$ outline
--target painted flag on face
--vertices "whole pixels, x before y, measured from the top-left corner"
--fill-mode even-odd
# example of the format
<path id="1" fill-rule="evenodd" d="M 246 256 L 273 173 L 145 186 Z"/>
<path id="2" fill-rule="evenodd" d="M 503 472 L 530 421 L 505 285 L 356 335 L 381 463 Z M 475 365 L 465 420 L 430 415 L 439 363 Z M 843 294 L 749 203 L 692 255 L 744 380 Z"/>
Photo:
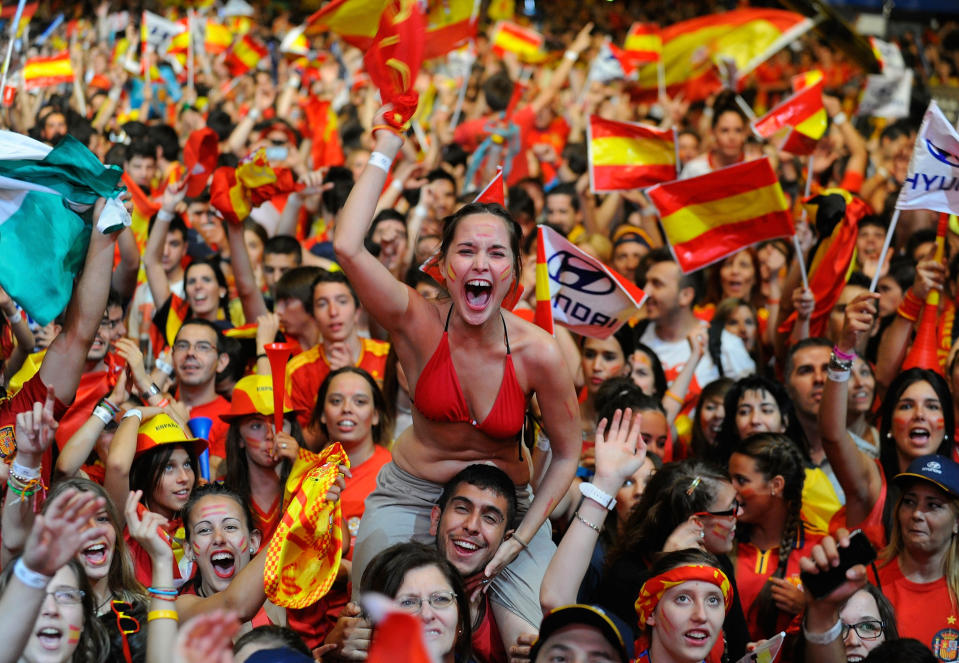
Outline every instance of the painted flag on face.
<path id="1" fill-rule="evenodd" d="M 591 187 L 594 192 L 604 192 L 637 189 L 676 179 L 677 174 L 676 138 L 674 129 L 663 129 L 639 124 L 607 120 L 593 114 L 589 119 L 588 130 L 588 159 Z"/>
<path id="2" fill-rule="evenodd" d="M 764 158 L 731 166 L 700 176 L 658 185 L 648 190 L 647 194 L 660 213 L 662 225 L 673 254 L 684 273 L 693 272 L 760 241 L 794 235 L 794 231 L 787 201 L 768 158 Z"/>

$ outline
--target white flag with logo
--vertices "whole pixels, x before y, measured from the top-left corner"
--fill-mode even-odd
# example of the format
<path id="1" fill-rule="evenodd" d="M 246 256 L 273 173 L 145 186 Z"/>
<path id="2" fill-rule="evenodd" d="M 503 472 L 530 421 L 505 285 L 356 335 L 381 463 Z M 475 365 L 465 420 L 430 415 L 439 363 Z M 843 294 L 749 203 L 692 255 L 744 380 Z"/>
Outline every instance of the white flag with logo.
<path id="1" fill-rule="evenodd" d="M 883 118 L 896 119 L 908 116 L 913 83 L 913 70 L 907 70 L 891 76 L 887 75 L 869 75 L 858 109 L 857 114 Z"/>
<path id="2" fill-rule="evenodd" d="M 571 243 L 559 233 L 545 226 L 539 226 L 539 254 L 542 258 L 537 265 L 537 300 L 541 299 L 541 280 L 547 278 L 550 306 L 554 321 L 565 326 L 575 333 L 589 337 L 603 339 L 609 337 L 635 314 L 647 296 L 641 289 Z"/>
<path id="3" fill-rule="evenodd" d="M 950 124 L 936 103 L 932 101 L 926 111 L 916 140 L 907 176 L 903 184 L 896 205 L 898 209 L 924 209 L 955 214 L 959 212 L 959 132 Z"/>

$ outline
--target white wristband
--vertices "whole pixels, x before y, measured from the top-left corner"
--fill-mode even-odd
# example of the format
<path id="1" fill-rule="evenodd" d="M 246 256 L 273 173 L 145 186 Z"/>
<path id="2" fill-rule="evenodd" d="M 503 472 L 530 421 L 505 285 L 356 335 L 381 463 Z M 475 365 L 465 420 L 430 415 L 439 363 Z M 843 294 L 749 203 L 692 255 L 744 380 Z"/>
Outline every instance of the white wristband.
<path id="1" fill-rule="evenodd" d="M 39 573 L 28 568 L 21 558 L 18 558 L 14 566 L 14 575 L 26 586 L 36 589 L 45 589 L 52 577 Z"/>
<path id="2" fill-rule="evenodd" d="M 822 633 L 811 633 L 806 630 L 805 619 L 802 625 L 803 634 L 807 642 L 819 645 L 825 645 L 833 642 L 840 637 L 843 625 L 841 619 L 837 619 L 836 624 L 827 631 Z"/>
<path id="3" fill-rule="evenodd" d="M 394 189 L 399 193 L 402 193 L 404 190 L 403 182 L 398 178 L 394 178 L 391 182 L 390 187 Z"/>
<path id="4" fill-rule="evenodd" d="M 579 485 L 580 492 L 583 496 L 599 504 L 608 510 L 612 510 L 616 504 L 616 500 L 614 496 L 610 495 L 593 484 L 588 482 L 584 482 Z"/>
<path id="5" fill-rule="evenodd" d="M 850 378 L 851 370 L 839 371 L 829 368 L 827 371 L 827 376 L 830 381 L 837 382 L 847 382 Z"/>
<path id="6" fill-rule="evenodd" d="M 13 315 L 9 316 L 5 316 L 7 320 L 11 325 L 16 324 L 22 321 L 23 317 L 21 311 L 18 309 Z"/>
<path id="7" fill-rule="evenodd" d="M 155 360 L 155 365 L 160 371 L 169 376 L 172 376 L 174 372 L 174 368 L 171 364 L 159 358 Z"/>
<path id="8" fill-rule="evenodd" d="M 832 121 L 835 126 L 840 126 L 846 122 L 848 118 L 844 112 L 841 111 L 835 115 L 832 119 Z"/>
<path id="9" fill-rule="evenodd" d="M 575 63 L 579 59 L 579 55 L 576 51 L 569 49 L 571 50 L 566 50 L 563 57 L 568 60 Z"/>
<path id="10" fill-rule="evenodd" d="M 538 432 L 536 435 L 536 447 L 544 452 L 549 451 L 551 447 L 549 438 L 545 435 Z"/>
<path id="11" fill-rule="evenodd" d="M 101 405 L 97 405 L 93 410 L 92 415 L 96 417 L 102 421 L 104 425 L 109 424 L 113 417 L 109 410 Z"/>
<path id="12" fill-rule="evenodd" d="M 255 122 L 260 118 L 261 114 L 260 110 L 257 108 L 253 108 L 248 111 L 247 116 L 250 119 Z"/>
<path id="13" fill-rule="evenodd" d="M 126 419 L 134 416 L 138 418 L 141 422 L 143 417 L 141 409 L 136 408 L 132 408 L 123 413 L 122 419 Z"/>
<path id="14" fill-rule="evenodd" d="M 156 216 L 157 221 L 164 222 L 168 222 L 172 221 L 175 217 L 175 213 L 170 212 L 165 209 L 161 207 Z"/>
<path id="15" fill-rule="evenodd" d="M 10 474 L 17 476 L 17 477 L 28 481 L 39 479 L 41 474 L 41 467 L 36 467 L 30 468 L 19 464 L 15 459 L 10 466 Z"/>
<path id="16" fill-rule="evenodd" d="M 370 166 L 378 168 L 389 174 L 389 172 L 393 161 L 383 153 L 374 151 L 370 155 L 367 163 Z"/>

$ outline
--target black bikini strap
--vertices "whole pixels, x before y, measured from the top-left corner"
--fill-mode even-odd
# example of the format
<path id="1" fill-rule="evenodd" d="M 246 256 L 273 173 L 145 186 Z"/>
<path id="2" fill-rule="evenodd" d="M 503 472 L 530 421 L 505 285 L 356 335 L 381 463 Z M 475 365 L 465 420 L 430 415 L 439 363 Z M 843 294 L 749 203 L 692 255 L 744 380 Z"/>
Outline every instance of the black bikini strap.
<path id="1" fill-rule="evenodd" d="M 508 336 L 507 327 L 505 321 L 505 317 L 501 314 L 501 320 L 503 325 L 504 331 L 505 342 L 507 351 L 507 355 L 511 354 L 510 346 Z"/>
<path id="2" fill-rule="evenodd" d="M 453 309 L 453 305 L 451 305 L 450 309 L 449 309 L 444 328 L 444 333 L 448 331 L 448 327 L 451 315 Z"/>

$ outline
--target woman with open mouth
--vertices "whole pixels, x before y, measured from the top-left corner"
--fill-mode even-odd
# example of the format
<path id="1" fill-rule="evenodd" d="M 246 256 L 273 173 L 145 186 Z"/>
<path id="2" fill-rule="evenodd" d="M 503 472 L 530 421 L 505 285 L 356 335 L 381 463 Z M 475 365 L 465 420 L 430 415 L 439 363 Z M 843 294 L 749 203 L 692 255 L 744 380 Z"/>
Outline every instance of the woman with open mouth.
<path id="1" fill-rule="evenodd" d="M 399 281 L 363 245 L 389 169 L 403 142 L 401 135 L 385 128 L 389 105 L 374 118 L 376 148 L 348 198 L 333 242 L 339 263 L 369 314 L 389 333 L 411 388 L 414 403 L 413 424 L 394 444 L 392 461 L 381 468 L 376 489 L 367 499 L 353 558 L 354 581 L 377 552 L 395 542 L 428 537 L 429 515 L 446 482 L 466 466 L 478 462 L 491 462 L 508 474 L 516 485 L 521 517 L 514 534 L 502 543 L 485 571 L 491 580 L 492 607 L 505 642 L 510 642 L 542 619 L 538 598 L 540 579 L 554 549 L 547 517 L 564 494 L 576 470 L 581 443 L 578 404 L 568 370 L 556 339 L 504 309 L 504 301 L 518 299 L 521 229 L 506 209 L 497 204 L 470 203 L 445 219 L 440 250 L 433 262 L 449 293 L 449 299 L 429 301 Z M 530 471 L 522 436 L 528 400 L 536 394 L 553 457 L 530 501 Z"/>
<path id="2" fill-rule="evenodd" d="M 849 386 L 852 373 L 856 369 L 854 349 L 862 336 L 870 332 L 876 312 L 878 295 L 865 292 L 848 304 L 845 310 L 842 329 L 830 362 L 830 375 L 824 386 L 819 418 L 823 447 L 836 475 L 846 494 L 845 525 L 848 529 L 862 528 L 876 547 L 882 547 L 890 536 L 894 507 L 900 496 L 899 488 L 890 479 L 903 471 L 917 458 L 931 453 L 953 458 L 955 421 L 952 397 L 945 379 L 932 369 L 916 367 L 903 371 L 890 383 L 879 409 L 879 462 L 860 447 L 849 430 L 850 393 L 856 393 Z"/>
<path id="3" fill-rule="evenodd" d="M 686 549 L 666 554 L 657 561 L 650 571 L 651 576 L 643 585 L 635 602 L 635 610 L 640 626 L 643 630 L 637 661 L 644 663 L 701 663 L 718 646 L 722 650 L 722 627 L 727 611 L 731 608 L 734 591 L 729 579 L 711 554 L 693 549 Z"/>

